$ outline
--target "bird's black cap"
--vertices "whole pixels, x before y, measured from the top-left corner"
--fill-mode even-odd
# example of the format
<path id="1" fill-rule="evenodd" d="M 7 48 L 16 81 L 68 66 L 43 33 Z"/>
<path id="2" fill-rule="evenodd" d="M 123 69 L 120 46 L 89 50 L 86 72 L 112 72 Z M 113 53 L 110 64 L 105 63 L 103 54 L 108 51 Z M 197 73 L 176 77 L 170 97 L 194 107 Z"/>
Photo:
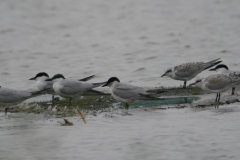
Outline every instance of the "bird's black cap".
<path id="1" fill-rule="evenodd" d="M 107 85 L 115 81 L 120 82 L 120 80 L 116 77 L 113 77 L 109 78 L 109 79 L 106 84 L 105 84 L 101 87 L 109 86 Z"/>

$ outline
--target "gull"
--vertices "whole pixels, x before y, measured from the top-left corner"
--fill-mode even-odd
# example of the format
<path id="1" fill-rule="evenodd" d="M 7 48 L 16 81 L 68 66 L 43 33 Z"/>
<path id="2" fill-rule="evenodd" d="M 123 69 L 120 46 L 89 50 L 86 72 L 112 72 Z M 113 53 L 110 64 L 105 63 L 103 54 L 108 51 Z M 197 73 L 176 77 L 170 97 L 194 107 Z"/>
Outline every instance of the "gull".
<path id="1" fill-rule="evenodd" d="M 48 91 L 47 90 L 47 94 L 52 94 L 52 104 L 54 101 L 54 95 L 56 95 L 56 94 L 52 87 L 53 86 L 53 82 L 51 81 L 44 81 L 48 79 L 49 79 L 49 75 L 45 72 L 42 72 L 38 73 L 35 77 L 28 79 L 30 80 L 34 80 L 38 81 L 36 83 L 38 89 L 40 90 L 49 89 Z M 81 79 L 78 80 L 80 81 L 87 81 L 95 77 L 95 75 L 94 75 Z M 52 88 L 50 89 L 48 88 Z"/>
<path id="2" fill-rule="evenodd" d="M 34 92 L 19 90 L 12 89 L 1 87 L 0 88 L 0 105 L 6 106 L 5 110 L 5 114 L 7 114 L 7 110 L 9 106 L 18 104 L 22 102 L 27 99 L 45 94 L 46 88 L 45 90 L 37 91 L 32 91 Z"/>
<path id="3" fill-rule="evenodd" d="M 141 87 L 135 86 L 129 84 L 121 83 L 119 79 L 116 77 L 112 77 L 107 81 L 108 82 L 101 87 L 103 87 L 107 86 L 110 87 L 110 92 L 114 99 L 121 102 L 126 104 L 126 109 L 129 109 L 131 103 L 133 103 L 137 101 L 138 100 L 167 100 L 163 98 L 159 98 L 151 97 L 155 94 L 166 92 L 167 91 L 159 91 L 159 90 L 155 92 L 154 90 L 150 91 L 149 89 L 149 91 Z"/>
<path id="4" fill-rule="evenodd" d="M 71 104 L 72 99 L 80 96 L 85 94 L 86 95 L 107 95 L 103 93 L 98 91 L 92 90 L 92 89 L 100 86 L 106 83 L 107 82 L 97 83 L 92 83 L 82 82 L 78 80 L 70 79 L 65 79 L 65 77 L 61 74 L 56 74 L 52 78 L 45 80 L 48 81 L 52 81 L 53 83 L 53 88 L 56 93 L 57 94 L 62 97 L 67 98 L 69 98 L 70 102 L 69 100 L 70 104 Z M 84 79 L 88 79 L 88 76 L 87 78 Z"/>
<path id="5" fill-rule="evenodd" d="M 238 75 L 230 74 L 232 75 L 226 74 L 215 74 L 217 75 L 212 75 L 205 78 L 198 79 L 193 83 L 188 86 L 195 86 L 200 88 L 206 91 L 213 93 L 217 93 L 216 99 L 215 102 L 219 102 L 220 100 L 220 93 L 221 93 L 228 90 L 230 88 L 236 84 L 236 82 L 238 82 L 240 81 L 240 77 Z"/>
<path id="6" fill-rule="evenodd" d="M 219 64 L 221 65 L 217 65 L 215 68 L 208 70 L 211 71 L 216 71 L 218 73 L 225 73 L 230 74 L 231 73 L 235 73 L 239 75 L 240 73 L 240 71 L 228 70 L 230 69 L 226 66 L 228 65 L 223 64 Z M 235 87 L 232 87 L 232 95 L 234 95 L 235 89 Z M 235 85 L 239 87 L 240 83 L 240 82 Z"/>
<path id="7" fill-rule="evenodd" d="M 216 59 L 205 63 L 203 62 L 196 62 L 184 63 L 168 69 L 166 71 L 161 77 L 167 76 L 173 79 L 178 80 L 184 81 L 184 85 L 183 88 L 186 88 L 186 83 L 193 78 L 203 71 L 218 64 L 222 62 L 223 61 L 218 61 L 221 58 Z"/>

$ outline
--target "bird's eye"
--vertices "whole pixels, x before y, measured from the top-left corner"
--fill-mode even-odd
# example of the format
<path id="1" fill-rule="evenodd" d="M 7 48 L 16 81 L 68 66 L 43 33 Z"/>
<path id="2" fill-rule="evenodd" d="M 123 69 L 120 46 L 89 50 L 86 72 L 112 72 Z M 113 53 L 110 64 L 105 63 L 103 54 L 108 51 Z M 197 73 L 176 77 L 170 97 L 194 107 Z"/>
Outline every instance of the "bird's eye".
<path id="1" fill-rule="evenodd" d="M 197 80 L 196 83 L 202 82 L 201 81 L 201 80 Z"/>
<path id="2" fill-rule="evenodd" d="M 172 70 L 167 70 L 166 73 L 168 73 L 172 72 Z"/>

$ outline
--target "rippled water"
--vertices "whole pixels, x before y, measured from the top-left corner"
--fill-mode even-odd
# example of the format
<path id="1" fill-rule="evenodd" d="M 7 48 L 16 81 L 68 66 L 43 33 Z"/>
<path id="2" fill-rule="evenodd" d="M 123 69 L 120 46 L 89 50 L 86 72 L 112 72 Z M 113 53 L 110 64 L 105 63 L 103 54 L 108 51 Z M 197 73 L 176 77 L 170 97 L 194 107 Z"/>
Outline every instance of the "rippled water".
<path id="1" fill-rule="evenodd" d="M 48 119 L 42 115 L 28 114 L 13 114 L 7 118 L 1 112 L 0 117 L 0 138 L 1 142 L 0 149 L 2 159 L 30 159 L 43 159 L 44 157 L 50 159 L 132 159 L 201 159 L 239 159 L 240 155 L 239 150 L 240 149 L 239 124 L 240 119 L 238 115 L 240 111 L 239 107 L 240 103 L 232 105 L 224 106 L 217 109 L 211 107 L 207 108 L 188 108 L 182 109 L 152 110 L 132 109 L 129 115 L 124 115 L 121 110 L 110 113 L 101 113 L 97 116 L 86 116 L 87 122 L 86 126 L 78 117 L 68 118 L 69 121 L 74 123 L 74 126 L 68 127 L 59 126 L 58 121 L 64 122 L 59 119 Z"/>
<path id="2" fill-rule="evenodd" d="M 55 1 L 43 0 L 22 0 L 16 1 L 0 0 L 0 73 L 1 79 L 0 86 L 19 89 L 36 89 L 35 83 L 27 80 L 43 70 L 52 76 L 57 73 L 61 73 L 68 78 L 82 78 L 94 74 L 98 75 L 92 82 L 104 81 L 113 76 L 117 76 L 121 81 L 141 86 L 180 86 L 183 82 L 160 77 L 168 67 L 190 61 L 208 61 L 220 57 L 231 69 L 240 70 L 239 52 L 240 48 L 240 1 L 236 0 L 200 0 L 163 1 L 151 0 L 123 0 L 119 1 L 99 0 L 68 1 L 60 0 Z M 48 156 L 52 159 L 179 159 L 239 159 L 239 108 L 239 103 L 234 104 L 221 106 L 218 110 L 212 107 L 203 109 L 193 108 L 145 111 L 137 109 L 131 110 L 132 116 L 122 116 L 122 114 L 113 113 L 114 117 L 106 117 L 104 113 L 96 117 L 87 117 L 88 124 L 84 125 L 77 117 L 68 119 L 76 125 L 72 127 L 60 127 L 56 119 L 49 120 L 41 115 L 23 114 L 11 114 L 9 118 L 0 113 L 0 128 L 1 132 L 0 159 L 41 159 Z M 204 77 L 214 73 L 205 71 L 197 76 Z M 215 95 L 210 95 L 212 101 Z"/>

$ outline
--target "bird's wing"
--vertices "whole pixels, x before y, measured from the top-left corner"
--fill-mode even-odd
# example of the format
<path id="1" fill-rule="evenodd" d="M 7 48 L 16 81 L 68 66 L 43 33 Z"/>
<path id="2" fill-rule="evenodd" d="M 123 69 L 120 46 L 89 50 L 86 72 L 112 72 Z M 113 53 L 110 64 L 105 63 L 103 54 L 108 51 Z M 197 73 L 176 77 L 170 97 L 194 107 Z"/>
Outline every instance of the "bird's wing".
<path id="1" fill-rule="evenodd" d="M 11 89 L 1 87 L 0 90 L 0 102 L 7 103 L 14 103 L 24 101 L 24 100 L 29 98 L 31 97 L 31 93 L 27 91 L 19 91 Z"/>
<path id="2" fill-rule="evenodd" d="M 235 72 L 231 72 L 227 74 L 231 79 L 232 80 L 234 84 L 232 85 L 236 84 L 234 85 L 239 85 L 240 83 L 240 72 L 236 71 Z"/>
<path id="3" fill-rule="evenodd" d="M 139 94 L 144 94 L 146 93 L 144 89 L 141 87 L 139 87 L 127 84 L 120 83 L 118 84 L 114 87 L 112 91 L 115 95 L 124 99 L 131 99 L 135 100 L 139 99 L 141 95 Z"/>
<path id="4" fill-rule="evenodd" d="M 80 81 L 68 80 L 63 80 L 65 81 L 61 81 L 60 84 L 59 91 L 63 94 L 68 94 L 66 95 L 70 94 L 68 95 L 76 94 L 82 92 L 83 92 L 82 87 L 82 83 Z"/>
<path id="5" fill-rule="evenodd" d="M 79 79 L 79 81 L 87 81 L 92 79 L 96 76 L 95 75 L 91 75 L 93 76 L 86 77 L 82 79 Z"/>
<path id="6" fill-rule="evenodd" d="M 217 90 L 222 89 L 231 85 L 232 82 L 233 84 L 233 82 L 229 76 L 222 74 L 218 74 L 220 75 L 215 75 L 208 77 L 205 81 L 205 87 L 212 90 Z"/>
<path id="7" fill-rule="evenodd" d="M 193 75 L 193 76 L 198 74 L 203 71 L 204 65 L 204 63 L 202 62 L 193 62 L 189 63 L 185 63 L 174 67 L 174 71 L 176 76 L 184 78 L 189 76 Z"/>
<path id="8" fill-rule="evenodd" d="M 217 61 L 221 58 L 216 59 L 205 63 L 204 64 L 204 69 L 203 70 L 209 69 L 210 68 L 222 62 L 223 61 Z"/>
<path id="9" fill-rule="evenodd" d="M 80 94 L 92 88 L 93 84 L 91 83 L 86 83 L 75 80 L 65 80 L 61 82 L 61 87 L 59 89 L 60 92 L 64 94 L 78 94 L 76 93 Z"/>

